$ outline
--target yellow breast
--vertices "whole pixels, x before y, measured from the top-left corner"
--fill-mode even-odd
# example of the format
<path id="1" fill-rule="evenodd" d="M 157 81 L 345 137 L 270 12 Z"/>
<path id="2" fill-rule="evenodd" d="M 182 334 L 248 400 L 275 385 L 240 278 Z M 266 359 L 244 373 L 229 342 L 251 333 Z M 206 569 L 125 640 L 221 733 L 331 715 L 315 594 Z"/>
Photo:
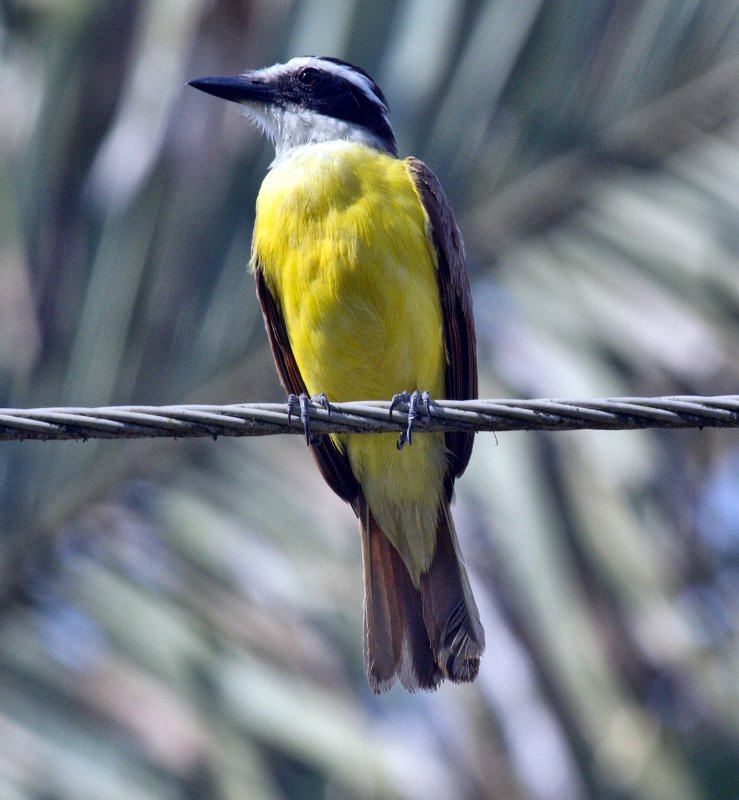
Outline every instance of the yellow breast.
<path id="1" fill-rule="evenodd" d="M 305 147 L 276 165 L 267 176 L 258 195 L 253 254 L 259 258 L 268 287 L 281 306 L 295 359 L 310 393 L 326 392 L 330 400 L 383 399 L 405 389 L 422 388 L 442 397 L 444 360 L 441 313 L 436 273 L 436 253 L 428 235 L 428 220 L 405 162 L 356 143 L 334 142 Z"/>
<path id="2" fill-rule="evenodd" d="M 386 399 L 403 390 L 428 390 L 435 397 L 443 397 L 445 360 L 436 255 L 430 236 L 428 219 L 405 162 L 355 143 L 335 142 L 307 146 L 274 167 L 264 181 L 258 197 L 252 256 L 259 260 L 268 287 L 282 311 L 295 360 L 310 394 L 325 393 L 331 401 Z M 416 584 L 433 557 L 439 504 L 447 465 L 443 434 L 421 434 L 414 437 L 413 446 L 396 450 L 396 434 L 366 435 L 346 434 L 332 437 L 347 453 L 354 473 L 376 520 L 401 554 Z"/>

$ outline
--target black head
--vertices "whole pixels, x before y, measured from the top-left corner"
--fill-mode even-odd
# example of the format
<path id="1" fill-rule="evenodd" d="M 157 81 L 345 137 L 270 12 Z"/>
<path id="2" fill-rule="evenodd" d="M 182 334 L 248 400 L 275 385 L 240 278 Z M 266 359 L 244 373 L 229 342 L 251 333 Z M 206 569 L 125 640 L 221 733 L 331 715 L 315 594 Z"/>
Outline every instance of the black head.
<path id="1" fill-rule="evenodd" d="M 274 139 L 279 152 L 304 143 L 337 139 L 358 140 L 381 148 L 394 155 L 398 153 L 388 117 L 388 106 L 382 91 L 364 70 L 339 59 L 328 57 L 305 56 L 292 59 L 288 62 L 230 77 L 202 78 L 191 81 L 189 85 L 222 98 L 243 104 Z"/>

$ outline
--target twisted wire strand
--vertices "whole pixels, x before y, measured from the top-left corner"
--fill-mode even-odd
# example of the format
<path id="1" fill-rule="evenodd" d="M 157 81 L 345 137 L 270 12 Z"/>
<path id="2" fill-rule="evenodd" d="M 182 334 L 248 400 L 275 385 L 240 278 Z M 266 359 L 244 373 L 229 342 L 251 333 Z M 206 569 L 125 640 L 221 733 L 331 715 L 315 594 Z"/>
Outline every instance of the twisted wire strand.
<path id="1" fill-rule="evenodd" d="M 722 396 L 624 397 L 584 400 L 538 399 L 532 400 L 494 399 L 459 401 L 444 400 L 432 401 L 429 417 L 424 412 L 416 418 L 416 431 L 485 431 L 606 429 L 739 427 L 739 395 Z M 120 438 L 254 436 L 303 432 L 303 424 L 296 413 L 288 414 L 287 404 L 251 403 L 224 405 L 122 406 L 90 408 L 76 407 L 23 409 L 0 409 L 0 440 Z M 357 432 L 362 433 L 399 432 L 407 426 L 408 404 L 397 405 L 390 419 L 388 401 L 331 403 L 329 411 L 316 402 L 310 405 L 310 427 L 314 434 Z"/>

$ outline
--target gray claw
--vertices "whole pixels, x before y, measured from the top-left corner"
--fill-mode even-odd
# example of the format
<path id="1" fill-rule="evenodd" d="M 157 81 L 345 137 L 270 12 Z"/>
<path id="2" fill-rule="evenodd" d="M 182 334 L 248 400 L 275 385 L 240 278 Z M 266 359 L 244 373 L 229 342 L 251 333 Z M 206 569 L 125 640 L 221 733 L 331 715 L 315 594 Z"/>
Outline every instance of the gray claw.
<path id="1" fill-rule="evenodd" d="M 396 406 L 402 403 L 408 403 L 408 422 L 406 430 L 401 432 L 396 445 L 399 450 L 403 448 L 406 443 L 412 446 L 412 435 L 416 420 L 421 412 L 425 412 L 427 417 L 430 416 L 430 411 L 431 397 L 428 391 L 421 392 L 415 390 L 410 394 L 406 391 L 393 396 L 390 407 L 390 416 L 392 419 L 392 413 Z"/>
<path id="2" fill-rule="evenodd" d="M 411 398 L 410 394 L 406 391 L 401 392 L 392 396 L 389 412 L 389 418 L 392 419 L 392 415 L 394 410 L 402 403 L 409 403 Z"/>
<path id="3" fill-rule="evenodd" d="M 312 436 L 310 432 L 310 405 L 311 399 L 306 393 L 302 393 L 298 396 L 293 394 L 288 395 L 287 406 L 287 417 L 289 426 L 294 414 L 298 411 L 302 422 L 306 445 L 316 444 L 319 441 L 317 437 Z"/>
<path id="4" fill-rule="evenodd" d="M 310 400 L 315 403 L 316 403 L 326 410 L 329 417 L 331 412 L 331 407 L 327 396 L 325 393 L 322 393 L 311 396 Z"/>

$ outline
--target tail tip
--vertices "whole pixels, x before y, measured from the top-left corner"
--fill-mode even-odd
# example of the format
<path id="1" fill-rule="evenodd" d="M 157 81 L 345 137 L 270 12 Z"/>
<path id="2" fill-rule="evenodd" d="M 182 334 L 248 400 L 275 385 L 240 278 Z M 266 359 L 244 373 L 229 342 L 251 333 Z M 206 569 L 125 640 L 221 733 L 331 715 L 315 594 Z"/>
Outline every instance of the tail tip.
<path id="1" fill-rule="evenodd" d="M 464 639 L 458 647 L 445 648 L 439 655 L 438 662 L 442 668 L 445 678 L 456 683 L 470 683 L 475 680 L 480 670 L 480 658 L 485 647 L 485 643 L 478 644 L 469 634 L 465 634 Z"/>

